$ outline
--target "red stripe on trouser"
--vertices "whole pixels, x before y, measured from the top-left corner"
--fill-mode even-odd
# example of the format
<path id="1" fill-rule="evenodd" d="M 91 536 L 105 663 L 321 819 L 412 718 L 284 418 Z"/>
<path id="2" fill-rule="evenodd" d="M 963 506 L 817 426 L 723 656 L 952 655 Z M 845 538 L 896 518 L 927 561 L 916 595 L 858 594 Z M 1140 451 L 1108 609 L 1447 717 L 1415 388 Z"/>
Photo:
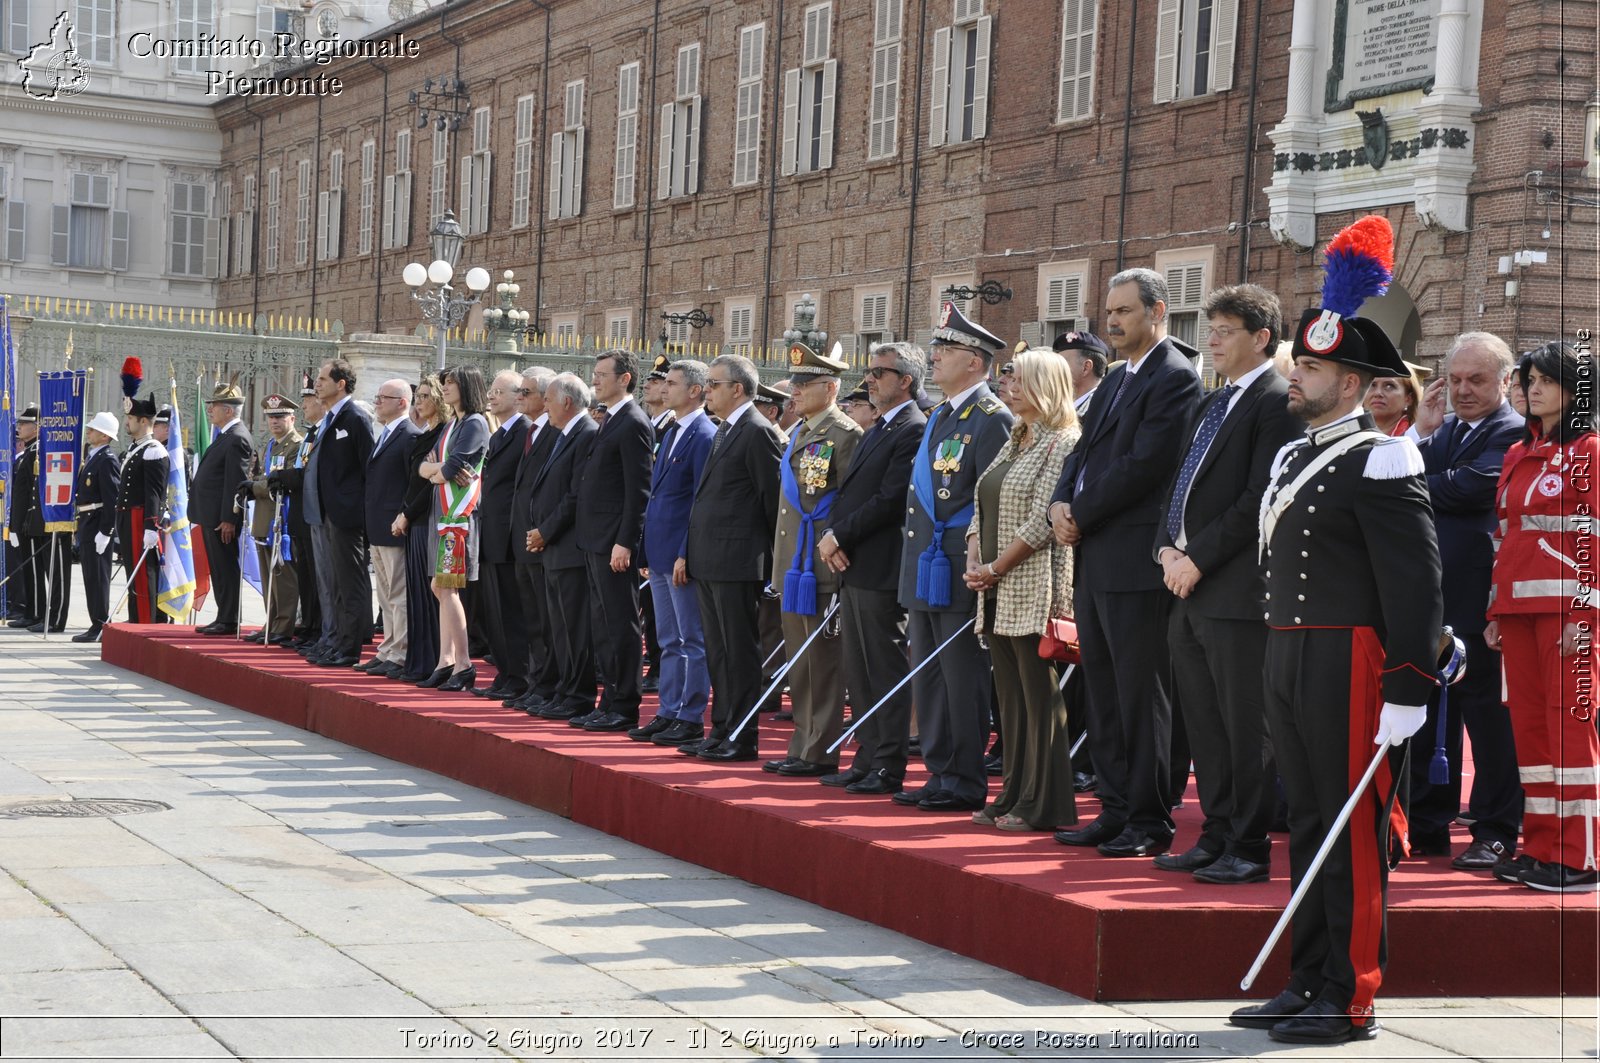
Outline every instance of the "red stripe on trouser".
<path id="1" fill-rule="evenodd" d="M 1585 658 L 1559 656 L 1559 643 L 1566 618 L 1556 614 L 1512 614 L 1499 618 L 1509 709 L 1519 768 L 1550 770 L 1593 768 L 1600 764 L 1600 741 L 1593 719 L 1594 652 L 1590 643 Z M 1563 816 L 1539 809 L 1553 803 L 1597 800 L 1600 789 L 1594 782 L 1557 783 L 1547 779 L 1522 782 L 1526 800 L 1523 822 L 1523 851 L 1534 859 L 1580 869 L 1593 867 L 1600 836 L 1597 817 L 1584 815 Z"/>
<path id="2" fill-rule="evenodd" d="M 1382 979 L 1381 952 L 1384 929 L 1384 856 L 1379 849 L 1381 797 L 1390 791 L 1390 768 L 1385 760 L 1354 809 L 1348 827 L 1351 868 L 1351 930 L 1348 955 L 1356 984 L 1347 1012 L 1357 1026 L 1368 1021 L 1376 992 Z M 1351 631 L 1349 727 L 1347 767 L 1349 789 L 1353 791 L 1377 751 L 1373 743 L 1382 703 L 1381 675 L 1384 652 L 1374 629 L 1362 627 Z"/>
<path id="3" fill-rule="evenodd" d="M 137 571 L 130 569 L 130 580 L 128 588 L 129 599 L 135 623 L 148 624 L 153 622 L 154 599 L 147 571 L 151 563 L 150 557 L 144 557 L 143 565 L 138 564 L 144 553 L 143 538 L 145 515 L 142 507 L 132 507 L 129 511 L 128 521 L 129 539 L 124 549 Z"/>

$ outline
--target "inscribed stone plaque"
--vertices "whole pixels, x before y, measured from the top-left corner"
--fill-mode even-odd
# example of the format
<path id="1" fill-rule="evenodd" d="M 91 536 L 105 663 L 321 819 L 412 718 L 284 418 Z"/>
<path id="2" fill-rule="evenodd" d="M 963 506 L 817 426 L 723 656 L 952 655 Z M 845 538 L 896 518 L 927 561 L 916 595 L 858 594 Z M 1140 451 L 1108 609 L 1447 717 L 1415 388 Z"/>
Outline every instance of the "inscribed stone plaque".
<path id="1" fill-rule="evenodd" d="M 1335 15 L 1333 56 L 1328 75 L 1326 109 L 1332 111 L 1350 108 L 1355 101 L 1411 89 L 1431 87 L 1436 63 L 1438 0 L 1338 0 Z"/>

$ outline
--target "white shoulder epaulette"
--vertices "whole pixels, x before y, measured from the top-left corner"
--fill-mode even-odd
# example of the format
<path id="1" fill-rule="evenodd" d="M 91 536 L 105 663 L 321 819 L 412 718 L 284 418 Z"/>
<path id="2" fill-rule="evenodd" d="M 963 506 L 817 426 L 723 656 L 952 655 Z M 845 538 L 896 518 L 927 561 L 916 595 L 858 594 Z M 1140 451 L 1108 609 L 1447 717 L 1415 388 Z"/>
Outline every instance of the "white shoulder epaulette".
<path id="1" fill-rule="evenodd" d="M 1403 478 L 1422 474 L 1425 470 L 1425 464 L 1419 450 L 1409 437 L 1401 436 L 1383 438 L 1370 449 L 1363 473 L 1364 478 L 1387 480 Z"/>
<path id="2" fill-rule="evenodd" d="M 1275 481 L 1280 471 L 1290 455 L 1298 448 L 1306 444 L 1310 441 L 1302 435 L 1284 444 L 1274 457 L 1269 474 L 1269 482 Z"/>
<path id="3" fill-rule="evenodd" d="M 146 460 L 153 460 L 164 459 L 168 457 L 168 452 L 163 444 L 156 442 L 151 442 L 142 450 L 143 456 Z"/>

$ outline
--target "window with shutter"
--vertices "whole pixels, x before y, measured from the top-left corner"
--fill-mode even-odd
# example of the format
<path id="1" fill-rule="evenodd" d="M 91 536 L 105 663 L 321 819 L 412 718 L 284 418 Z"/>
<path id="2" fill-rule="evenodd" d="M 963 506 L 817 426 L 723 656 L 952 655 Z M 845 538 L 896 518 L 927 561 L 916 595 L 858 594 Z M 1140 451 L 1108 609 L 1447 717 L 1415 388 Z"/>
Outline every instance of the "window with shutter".
<path id="1" fill-rule="evenodd" d="M 405 247 L 410 243 L 411 170 L 412 139 L 411 130 L 399 130 L 396 135 L 394 153 L 394 173 L 385 176 L 383 191 L 381 247 L 385 249 Z"/>
<path id="2" fill-rule="evenodd" d="M 305 265 L 309 262 L 311 223 L 311 163 L 309 159 L 303 159 L 298 162 L 295 228 L 295 261 L 297 265 Z"/>
<path id="3" fill-rule="evenodd" d="M 215 30 L 215 18 L 212 0 L 175 0 L 174 7 L 176 38 L 181 41 L 196 42 L 209 39 Z M 203 72 L 202 58 L 197 54 L 176 56 L 173 60 L 173 71 L 182 74 L 199 74 Z M 198 53 L 201 49 L 183 49 Z M 23 0 L 9 0 L 19 4 Z"/>
<path id="4" fill-rule="evenodd" d="M 256 178 L 253 174 L 244 176 L 242 184 L 242 209 L 235 219 L 235 231 L 232 243 L 234 258 L 234 273 L 240 275 L 252 272 L 255 268 L 253 255 L 257 214 Z"/>
<path id="5" fill-rule="evenodd" d="M 566 84 L 564 91 L 563 129 L 552 136 L 550 159 L 550 218 L 557 219 L 576 217 L 581 212 L 582 168 L 585 133 L 583 118 L 585 87 L 584 81 L 580 79 Z"/>
<path id="6" fill-rule="evenodd" d="M 95 270 L 108 268 L 106 255 L 109 239 L 114 237 L 115 215 L 125 213 L 111 210 L 112 202 L 111 180 L 108 175 L 85 172 L 74 172 L 69 183 L 69 205 L 52 208 L 52 264 Z"/>
<path id="7" fill-rule="evenodd" d="M 448 191 L 447 187 L 449 163 L 448 154 L 448 130 L 435 128 L 432 135 L 431 176 L 429 210 L 429 228 L 442 219 L 447 209 Z"/>
<path id="8" fill-rule="evenodd" d="M 834 147 L 837 78 L 837 61 L 828 57 L 831 39 L 832 3 L 821 3 L 805 10 L 801 67 L 787 71 L 785 76 L 783 172 L 787 174 L 816 172 L 832 167 Z"/>
<path id="9" fill-rule="evenodd" d="M 33 44 L 29 28 L 28 9 L 28 0 L 3 0 L 0 4 L 0 35 L 3 35 L 3 50 L 14 54 L 27 55 L 31 49 Z"/>
<path id="10" fill-rule="evenodd" d="M 168 271 L 175 276 L 200 277 L 205 275 L 205 241 L 210 210 L 208 187 L 203 184 L 180 181 L 170 183 Z"/>
<path id="11" fill-rule="evenodd" d="M 661 112 L 658 181 L 657 197 L 663 199 L 697 193 L 699 184 L 699 149 L 701 114 L 701 99 L 699 91 L 700 44 L 696 43 L 679 48 L 675 72 L 676 100 L 664 105 Z"/>
<path id="12" fill-rule="evenodd" d="M 892 295 L 892 286 L 884 285 L 858 289 L 856 293 L 856 332 L 861 350 L 869 350 L 872 343 L 887 342 L 891 337 L 888 331 L 888 318 L 889 306 Z"/>
<path id="13" fill-rule="evenodd" d="M 960 287 L 973 287 L 977 283 L 971 274 L 936 275 L 930 279 L 930 288 L 931 304 L 928 320 L 937 321 L 944 303 L 949 300 L 965 315 L 972 302 L 968 299 L 957 299 L 950 293 L 950 289 Z"/>
<path id="14" fill-rule="evenodd" d="M 569 343 L 577 338 L 579 321 L 577 315 L 569 314 L 552 317 L 551 331 L 556 338 L 564 343 Z"/>
<path id="15" fill-rule="evenodd" d="M 1170 333 L 1174 338 L 1200 349 L 1204 342 L 1204 335 L 1202 306 L 1206 292 L 1207 274 L 1207 263 L 1202 261 L 1183 261 L 1163 265 L 1163 272 L 1168 288 L 1167 313 Z"/>
<path id="16" fill-rule="evenodd" d="M 874 31 L 872 61 L 871 94 L 869 104 L 868 159 L 873 160 L 890 157 L 897 152 L 899 87 L 901 55 L 902 9 L 903 0 L 874 0 Z"/>
<path id="17" fill-rule="evenodd" d="M 618 77 L 618 102 L 613 206 L 618 209 L 631 207 L 635 204 L 640 68 L 638 61 L 620 66 Z"/>
<path id="18" fill-rule="evenodd" d="M 728 353 L 749 356 L 753 339 L 753 328 L 754 306 L 753 302 L 726 302 L 724 312 L 726 324 L 726 341 L 731 349 Z"/>
<path id="19" fill-rule="evenodd" d="M 116 25 L 116 0 L 76 0 L 74 18 L 72 22 L 77 51 L 84 61 L 95 64 L 112 64 L 115 59 Z"/>
<path id="20" fill-rule="evenodd" d="M 268 170 L 267 177 L 265 219 L 263 244 L 264 256 L 263 269 L 269 273 L 277 272 L 279 266 L 279 253 L 281 190 L 281 170 L 275 167 Z"/>
<path id="21" fill-rule="evenodd" d="M 1238 0 L 1160 0 L 1157 16 L 1157 36 L 1154 98 L 1157 103 L 1232 89 L 1238 16 Z"/>
<path id="22" fill-rule="evenodd" d="M 989 86 L 992 43 L 992 17 L 982 14 L 982 0 L 955 0 L 955 25 L 938 28 L 934 34 L 932 88 L 930 103 L 930 145 L 937 147 L 946 144 L 965 143 L 986 137 L 989 101 Z"/>
<path id="23" fill-rule="evenodd" d="M 1094 67 L 1098 12 L 1098 0 L 1063 0 L 1063 22 L 1057 116 L 1057 122 L 1068 122 L 1088 117 L 1092 115 Z"/>
<path id="24" fill-rule="evenodd" d="M 4 254 L 7 261 L 22 262 L 26 258 L 26 204 L 20 200 L 8 199 L 4 201 L 5 219 L 5 230 L 4 234 L 5 246 Z"/>
<path id="25" fill-rule="evenodd" d="M 376 193 L 376 141 L 368 140 L 363 142 L 361 149 L 361 176 L 358 227 L 358 254 L 363 256 L 373 253 L 373 243 Z"/>
<path id="26" fill-rule="evenodd" d="M 759 164 L 764 66 L 765 24 L 761 23 L 740 29 L 732 185 L 738 186 L 754 184 L 760 180 Z"/>
<path id="27" fill-rule="evenodd" d="M 631 311 L 619 309 L 607 310 L 606 321 L 606 333 L 608 341 L 614 343 L 627 343 L 631 338 Z"/>
<path id="28" fill-rule="evenodd" d="M 511 228 L 525 228 L 530 222 L 531 185 L 534 141 L 534 96 L 525 94 L 516 100 Z"/>

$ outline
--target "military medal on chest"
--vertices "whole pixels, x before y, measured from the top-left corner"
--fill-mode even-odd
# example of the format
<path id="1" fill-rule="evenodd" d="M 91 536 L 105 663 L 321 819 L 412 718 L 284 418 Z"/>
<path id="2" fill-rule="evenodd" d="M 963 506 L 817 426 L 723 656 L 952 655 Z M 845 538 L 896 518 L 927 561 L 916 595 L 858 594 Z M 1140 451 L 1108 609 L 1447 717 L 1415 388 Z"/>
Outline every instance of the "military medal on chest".
<path id="1" fill-rule="evenodd" d="M 814 495 L 827 485 L 834 444 L 828 441 L 822 441 L 805 446 L 798 461 L 801 481 L 808 495 Z"/>
<path id="2" fill-rule="evenodd" d="M 960 471 L 965 450 L 971 439 L 970 433 L 939 441 L 932 468 L 941 475 L 941 485 L 936 492 L 938 498 L 945 500 L 951 497 L 950 486 L 954 475 Z"/>

